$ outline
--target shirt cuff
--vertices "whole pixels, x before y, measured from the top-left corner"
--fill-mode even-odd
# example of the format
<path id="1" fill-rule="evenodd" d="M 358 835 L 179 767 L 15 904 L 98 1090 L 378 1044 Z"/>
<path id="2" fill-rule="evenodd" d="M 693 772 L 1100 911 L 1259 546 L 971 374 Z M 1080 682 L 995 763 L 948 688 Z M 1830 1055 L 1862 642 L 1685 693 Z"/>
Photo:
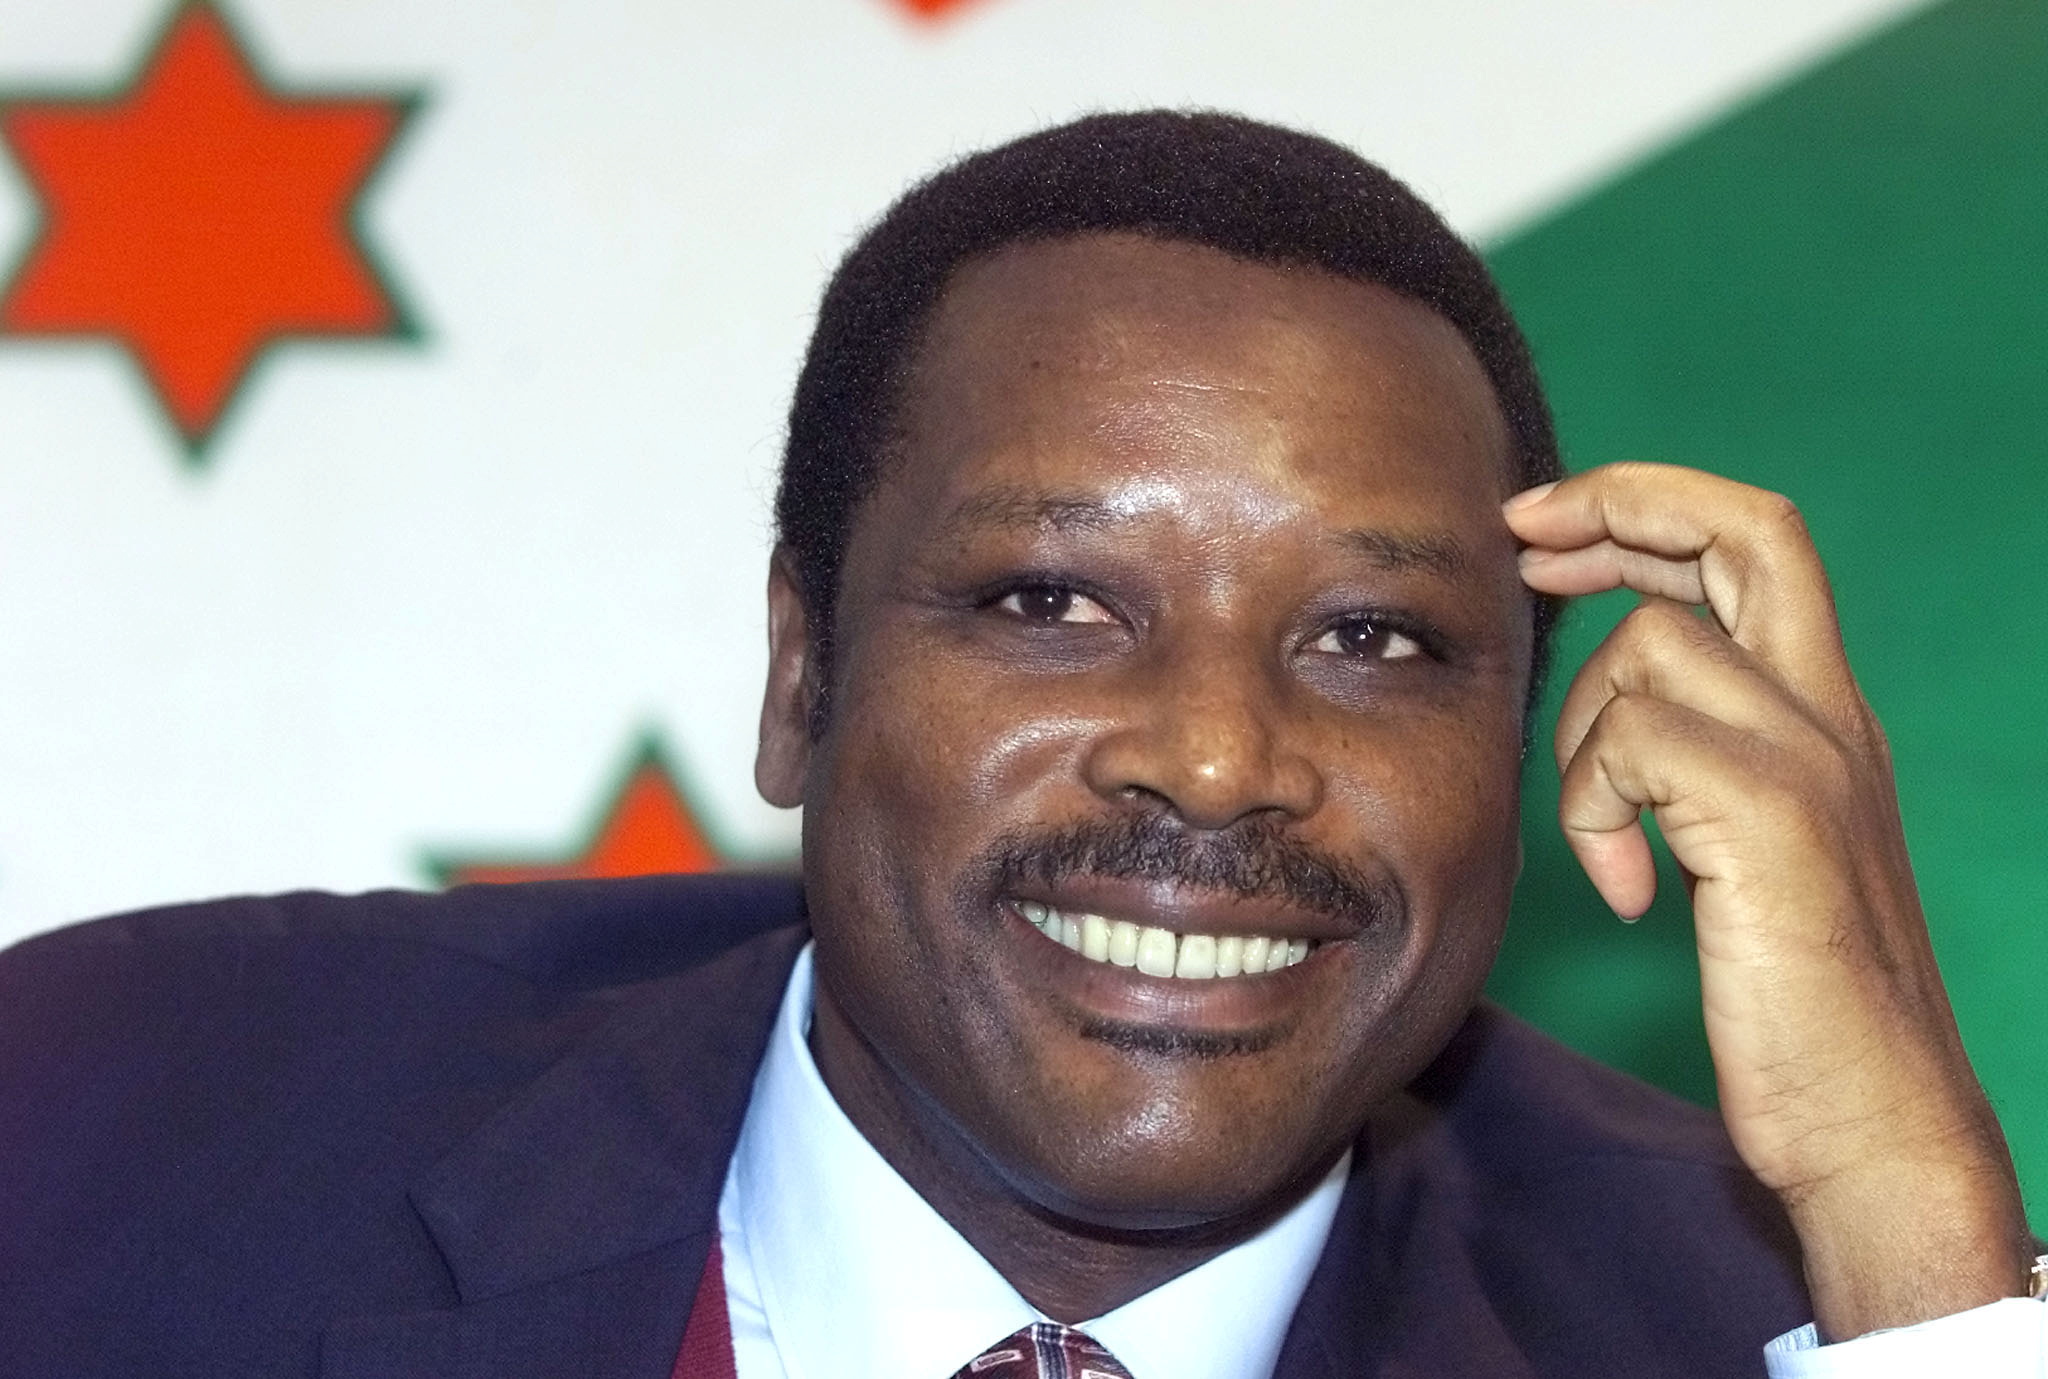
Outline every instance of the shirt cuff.
<path id="1" fill-rule="evenodd" d="M 1931 1374 L 1969 1375 L 1972 1379 L 2048 1379 L 2048 1301 L 2011 1298 L 1909 1327 L 1881 1331 L 1832 1345 L 1821 1345 L 1813 1323 L 1778 1337 L 1763 1348 L 1768 1379 L 1922 1379 Z"/>

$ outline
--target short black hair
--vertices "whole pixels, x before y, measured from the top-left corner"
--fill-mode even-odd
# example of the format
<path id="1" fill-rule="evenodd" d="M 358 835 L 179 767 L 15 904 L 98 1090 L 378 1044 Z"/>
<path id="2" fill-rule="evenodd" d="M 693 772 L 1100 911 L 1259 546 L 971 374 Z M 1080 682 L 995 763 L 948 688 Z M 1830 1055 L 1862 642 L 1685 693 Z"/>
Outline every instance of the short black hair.
<path id="1" fill-rule="evenodd" d="M 1432 308 L 1464 336 L 1491 382 L 1511 435 L 1511 477 L 1518 489 L 1562 477 L 1552 420 L 1524 338 L 1481 259 L 1423 201 L 1389 173 L 1342 146 L 1317 136 L 1220 112 L 1154 110 L 1091 115 L 964 158 L 912 188 L 869 228 L 842 261 L 824 293 L 791 408 L 776 505 L 777 538 L 791 556 L 825 690 L 842 563 L 855 513 L 884 468 L 903 394 L 924 330 L 951 278 L 964 264 L 1020 242 L 1119 232 L 1205 246 L 1257 263 L 1311 268 L 1384 286 Z M 1557 601 L 1536 599 L 1530 703 L 1539 692 Z"/>

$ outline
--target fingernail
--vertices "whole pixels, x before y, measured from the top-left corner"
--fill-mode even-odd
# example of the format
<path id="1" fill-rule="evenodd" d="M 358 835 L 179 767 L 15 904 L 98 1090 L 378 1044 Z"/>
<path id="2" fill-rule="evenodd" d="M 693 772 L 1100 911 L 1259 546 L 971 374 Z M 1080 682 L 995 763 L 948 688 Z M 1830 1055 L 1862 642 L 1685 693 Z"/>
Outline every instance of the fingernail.
<path id="1" fill-rule="evenodd" d="M 1518 561 L 1521 568 L 1526 569 L 1545 563 L 1557 557 L 1560 553 L 1552 549 L 1532 546 L 1522 549 L 1518 554 Z"/>
<path id="2" fill-rule="evenodd" d="M 1552 481 L 1547 483 L 1528 489 L 1514 495 L 1503 504 L 1504 510 L 1515 510 L 1531 506 L 1548 496 L 1560 481 Z"/>

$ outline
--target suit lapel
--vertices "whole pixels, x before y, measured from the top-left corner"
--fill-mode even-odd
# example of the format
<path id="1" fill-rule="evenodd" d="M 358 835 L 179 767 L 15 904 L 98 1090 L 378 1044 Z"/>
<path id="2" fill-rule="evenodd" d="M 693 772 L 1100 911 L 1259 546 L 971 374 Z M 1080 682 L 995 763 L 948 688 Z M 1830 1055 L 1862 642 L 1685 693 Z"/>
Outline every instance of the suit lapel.
<path id="1" fill-rule="evenodd" d="M 1323 1253 L 1292 1319 L 1276 1366 L 1274 1379 L 1321 1379 L 1374 1374 L 1382 1329 L 1376 1316 L 1384 1296 L 1375 1290 L 1373 1255 L 1375 1241 L 1369 1145 L 1362 1140 L 1355 1150 L 1351 1171 Z"/>
<path id="2" fill-rule="evenodd" d="M 710 1244 L 710 1235 L 696 1235 L 624 1260 L 446 1310 L 342 1321 L 329 1328 L 323 1341 L 321 1373 L 329 1379 L 636 1379 L 667 1379 L 675 1360 L 694 1289 Z"/>
<path id="3" fill-rule="evenodd" d="M 1464 1156 L 1436 1109 L 1405 1094 L 1395 1097 L 1367 1126 L 1354 1155 L 1352 1173 L 1325 1249 L 1293 1319 L 1274 1379 L 1441 1379 L 1536 1379 L 1523 1349 L 1497 1314 L 1473 1252 L 1481 1203 Z"/>
<path id="4" fill-rule="evenodd" d="M 334 1379 L 432 1375 L 458 1379 L 668 1376 L 716 1225 L 717 1201 L 769 1031 L 803 932 L 787 929 L 764 935 L 686 973 L 631 989 L 600 1029 L 413 1184 L 412 1202 L 447 1263 L 458 1301 L 452 1308 L 343 1321 L 328 1329 L 321 1372 Z"/>

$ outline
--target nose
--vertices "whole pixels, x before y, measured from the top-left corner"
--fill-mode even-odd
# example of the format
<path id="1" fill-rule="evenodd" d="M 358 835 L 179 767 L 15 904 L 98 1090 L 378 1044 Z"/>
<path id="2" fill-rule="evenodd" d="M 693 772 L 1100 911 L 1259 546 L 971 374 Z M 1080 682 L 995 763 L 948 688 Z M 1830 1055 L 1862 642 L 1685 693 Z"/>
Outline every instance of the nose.
<path id="1" fill-rule="evenodd" d="M 1157 648 L 1143 669 L 1134 667 L 1121 691 L 1122 706 L 1091 746 L 1083 762 L 1087 783 L 1101 796 L 1121 802 L 1144 799 L 1165 805 L 1191 827 L 1220 830 L 1250 815 L 1271 812 L 1303 819 L 1322 803 L 1323 777 L 1306 743 L 1307 725 L 1298 720 L 1305 707 L 1293 703 L 1276 669 L 1255 656 L 1229 654 L 1213 646 L 1205 653 L 1174 654 Z"/>

